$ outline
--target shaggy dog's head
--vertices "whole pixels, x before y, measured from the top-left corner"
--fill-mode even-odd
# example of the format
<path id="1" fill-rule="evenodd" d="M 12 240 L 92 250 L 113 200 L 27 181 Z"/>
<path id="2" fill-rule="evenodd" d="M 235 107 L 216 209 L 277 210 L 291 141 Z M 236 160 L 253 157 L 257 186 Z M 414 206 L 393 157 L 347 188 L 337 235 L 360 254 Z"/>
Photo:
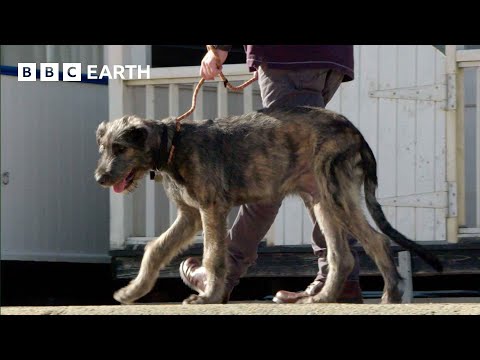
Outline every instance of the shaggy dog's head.
<path id="1" fill-rule="evenodd" d="M 101 186 L 106 187 L 113 186 L 114 191 L 118 193 L 130 192 L 134 190 L 138 182 L 152 166 L 152 158 L 150 146 L 148 141 L 152 130 L 147 121 L 135 116 L 126 116 L 107 122 L 102 122 L 98 127 L 96 133 L 96 138 L 99 149 L 100 156 L 95 173 L 95 179 Z"/>

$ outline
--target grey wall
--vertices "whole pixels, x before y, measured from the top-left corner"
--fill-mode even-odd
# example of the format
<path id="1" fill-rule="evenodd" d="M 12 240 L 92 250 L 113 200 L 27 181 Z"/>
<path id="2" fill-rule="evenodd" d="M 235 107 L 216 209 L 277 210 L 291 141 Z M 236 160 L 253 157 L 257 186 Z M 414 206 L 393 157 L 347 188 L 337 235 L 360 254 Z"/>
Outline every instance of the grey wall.
<path id="1" fill-rule="evenodd" d="M 109 238 L 109 209 L 108 192 L 95 183 L 93 175 L 98 153 L 95 137 L 95 131 L 98 124 L 108 118 L 108 99 L 107 86 L 81 83 L 55 82 L 18 82 L 16 77 L 1 75 L 1 173 L 10 172 L 9 183 L 1 186 L 1 260 L 69 261 L 88 262 L 108 262 Z"/>

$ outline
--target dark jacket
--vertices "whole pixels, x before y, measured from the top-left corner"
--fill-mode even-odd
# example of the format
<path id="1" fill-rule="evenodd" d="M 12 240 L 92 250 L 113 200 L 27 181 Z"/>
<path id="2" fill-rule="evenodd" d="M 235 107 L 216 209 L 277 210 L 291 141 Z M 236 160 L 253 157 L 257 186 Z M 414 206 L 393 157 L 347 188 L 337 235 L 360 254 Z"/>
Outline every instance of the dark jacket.
<path id="1" fill-rule="evenodd" d="M 328 68 L 337 69 L 345 73 L 344 82 L 353 80 L 354 76 L 354 64 L 353 45 L 244 45 L 247 61 L 250 71 L 255 71 L 262 62 L 266 62 L 270 68 L 298 69 L 301 68 Z M 229 51 L 232 45 L 217 45 L 214 47 Z"/>

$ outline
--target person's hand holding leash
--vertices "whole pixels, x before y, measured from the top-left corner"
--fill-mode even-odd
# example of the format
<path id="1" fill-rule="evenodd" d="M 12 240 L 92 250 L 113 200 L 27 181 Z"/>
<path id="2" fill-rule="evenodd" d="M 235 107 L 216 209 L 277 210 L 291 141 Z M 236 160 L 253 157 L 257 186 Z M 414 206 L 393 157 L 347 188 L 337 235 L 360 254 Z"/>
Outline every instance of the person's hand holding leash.
<path id="1" fill-rule="evenodd" d="M 200 74 L 205 80 L 214 80 L 216 76 L 220 73 L 222 69 L 222 65 L 226 60 L 228 55 L 228 51 L 221 50 L 216 48 L 216 57 L 212 50 L 207 52 L 203 59 L 201 63 Z"/>

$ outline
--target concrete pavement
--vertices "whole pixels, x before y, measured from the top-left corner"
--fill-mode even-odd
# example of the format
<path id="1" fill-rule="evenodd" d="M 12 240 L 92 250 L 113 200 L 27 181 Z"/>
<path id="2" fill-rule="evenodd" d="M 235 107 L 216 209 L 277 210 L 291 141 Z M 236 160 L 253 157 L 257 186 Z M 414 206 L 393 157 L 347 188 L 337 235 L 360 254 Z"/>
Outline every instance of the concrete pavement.
<path id="1" fill-rule="evenodd" d="M 50 306 L 28 307 L 0 307 L 0 315 L 480 315 L 480 304 L 477 299 L 462 298 L 461 302 L 428 302 L 408 304 L 382 305 L 374 303 L 369 303 L 360 305 L 350 304 L 314 304 L 280 305 L 268 302 L 232 303 L 225 305 L 206 305 L 154 304 L 119 305 L 109 306 Z"/>

